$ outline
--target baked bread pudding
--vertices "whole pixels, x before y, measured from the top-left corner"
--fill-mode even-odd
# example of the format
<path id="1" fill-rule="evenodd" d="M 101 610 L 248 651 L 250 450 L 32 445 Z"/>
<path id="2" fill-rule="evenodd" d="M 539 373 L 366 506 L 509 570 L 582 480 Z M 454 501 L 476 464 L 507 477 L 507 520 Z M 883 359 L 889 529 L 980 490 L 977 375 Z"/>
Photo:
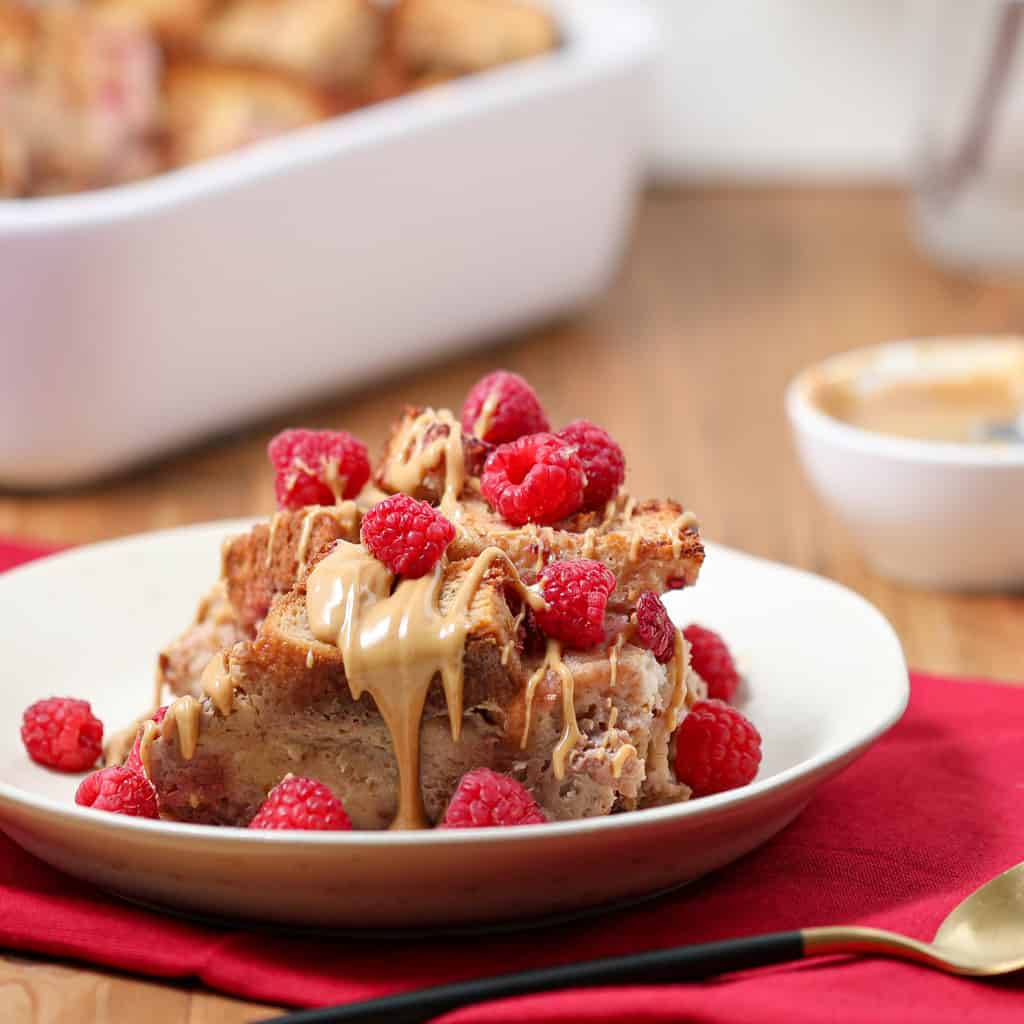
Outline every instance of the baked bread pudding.
<path id="1" fill-rule="evenodd" d="M 704 555 L 696 519 L 682 504 L 666 499 L 639 501 L 624 491 L 625 459 L 616 442 L 598 426 L 581 419 L 554 433 L 532 388 L 523 379 L 500 370 L 477 383 L 458 418 L 447 409 L 407 408 L 399 417 L 373 471 L 364 444 L 344 432 L 285 431 L 270 444 L 279 512 L 223 545 L 220 578 L 202 599 L 194 622 L 159 655 L 157 711 L 107 745 L 108 778 L 147 795 L 146 814 L 207 825 L 373 829 L 532 823 L 605 815 L 676 802 L 750 782 L 760 760 L 760 740 L 750 723 L 727 702 L 740 679 L 720 637 L 698 626 L 677 629 L 660 600 L 666 590 L 696 585 Z M 81 802 L 110 809 L 93 775 Z"/>
<path id="2" fill-rule="evenodd" d="M 32 196 L 112 186 L 203 160 L 373 103 L 555 49 L 559 36 L 550 14 L 522 0 L 182 0 L 0 0 L 0 197 Z"/>

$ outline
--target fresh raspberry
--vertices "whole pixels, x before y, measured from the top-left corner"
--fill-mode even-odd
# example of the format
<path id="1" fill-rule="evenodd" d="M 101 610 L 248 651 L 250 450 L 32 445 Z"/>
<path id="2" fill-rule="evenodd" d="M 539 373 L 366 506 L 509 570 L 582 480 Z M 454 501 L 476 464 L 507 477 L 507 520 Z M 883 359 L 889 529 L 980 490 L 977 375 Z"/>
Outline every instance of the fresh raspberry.
<path id="1" fill-rule="evenodd" d="M 151 782 L 142 772 L 125 765 L 113 765 L 93 773 L 86 777 L 78 787 L 75 798 L 77 804 L 99 810 L 139 817 L 154 819 L 158 817 L 158 805 L 156 792 Z"/>
<path id="2" fill-rule="evenodd" d="M 541 590 L 547 608 L 535 612 L 536 621 L 546 635 L 575 648 L 588 648 L 602 642 L 605 632 L 605 611 L 609 597 L 615 587 L 615 578 L 612 572 L 600 562 L 584 559 L 553 562 L 545 567 L 540 576 Z"/>
<path id="3" fill-rule="evenodd" d="M 21 727 L 21 738 L 30 757 L 38 763 L 67 772 L 82 772 L 92 767 L 101 753 L 103 729 L 102 723 L 93 715 L 89 702 L 70 698 L 51 698 L 34 703 L 24 712 Z"/>
<path id="4" fill-rule="evenodd" d="M 139 771 L 143 771 L 140 749 L 143 727 L 139 728 L 131 749 L 128 756 L 124 762 L 124 766 Z M 158 724 L 162 722 L 168 710 L 168 706 L 162 706 L 152 715 L 151 719 L 154 723 Z"/>
<path id="5" fill-rule="evenodd" d="M 275 491 L 279 508 L 296 510 L 311 505 L 327 505 L 335 503 L 337 498 L 351 499 L 356 496 L 369 478 L 370 468 L 366 445 L 345 431 L 314 431 L 302 429 L 289 429 L 278 434 L 268 445 L 268 455 L 276 472 Z"/>
<path id="6" fill-rule="evenodd" d="M 616 495 L 624 480 L 625 474 L 625 460 L 623 450 L 604 429 L 584 419 L 573 422 L 558 432 L 558 436 L 575 446 L 586 476 L 583 503 L 585 509 L 601 508 Z"/>
<path id="7" fill-rule="evenodd" d="M 361 540 L 370 552 L 394 573 L 409 578 L 420 578 L 433 568 L 455 536 L 455 529 L 451 522 L 427 502 L 417 500 L 405 494 L 396 494 L 376 504 L 365 514 L 361 529 Z"/>
<path id="8" fill-rule="evenodd" d="M 486 429 L 479 435 L 481 439 L 493 444 L 503 444 L 527 434 L 549 431 L 549 422 L 535 392 L 526 380 L 517 374 L 499 369 L 481 378 L 469 392 L 462 407 L 461 424 L 466 434 L 476 434 L 475 428 L 487 403 L 491 399 L 486 423 L 480 423 Z"/>
<path id="9" fill-rule="evenodd" d="M 690 646 L 690 666 L 707 682 L 709 697 L 729 702 L 739 684 L 740 679 L 731 654 L 725 642 L 719 634 L 696 624 L 691 624 L 684 629 L 684 635 Z"/>
<path id="10" fill-rule="evenodd" d="M 507 826 L 542 824 L 547 820 L 529 791 L 518 781 L 487 768 L 477 768 L 463 775 L 450 801 L 440 828 L 455 828 Z"/>
<path id="11" fill-rule="evenodd" d="M 248 827 L 252 829 L 293 830 L 351 830 L 352 825 L 342 803 L 327 786 L 314 779 L 298 777 L 288 774 L 277 786 L 272 789 Z"/>
<path id="12" fill-rule="evenodd" d="M 720 700 L 711 699 L 697 702 L 683 720 L 676 732 L 676 751 L 675 764 L 677 778 L 691 787 L 695 796 L 704 796 L 746 785 L 755 778 L 761 759 L 761 736 L 751 722 L 734 707 Z"/>
<path id="13" fill-rule="evenodd" d="M 487 459 L 481 480 L 483 495 L 507 522 L 517 526 L 530 522 L 545 524 L 555 523 L 578 511 L 582 503 L 585 478 L 581 461 L 571 446 L 553 434 L 537 433 L 520 438 L 497 448 Z"/>
<path id="14" fill-rule="evenodd" d="M 651 651 L 659 662 L 664 663 L 671 659 L 675 650 L 675 628 L 660 597 L 652 591 L 645 591 L 639 597 L 636 608 L 637 635 L 641 645 Z"/>

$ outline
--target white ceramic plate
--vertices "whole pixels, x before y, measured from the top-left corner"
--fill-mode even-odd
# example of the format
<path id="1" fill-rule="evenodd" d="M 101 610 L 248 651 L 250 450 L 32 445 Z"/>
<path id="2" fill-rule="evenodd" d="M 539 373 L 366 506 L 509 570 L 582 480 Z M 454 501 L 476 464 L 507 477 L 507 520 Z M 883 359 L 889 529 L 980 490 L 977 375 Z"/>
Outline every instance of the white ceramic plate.
<path id="1" fill-rule="evenodd" d="M 20 710 L 36 699 L 62 694 L 87 698 L 109 728 L 127 722 L 149 702 L 155 652 L 192 616 L 197 598 L 217 569 L 221 538 L 245 524 L 221 523 L 190 527 L 82 548 L 0 576 L 0 633 L 7 714 L 0 725 L 0 827 L 30 852 L 61 869 L 118 893 L 185 912 L 338 927 L 407 928 L 481 923 L 572 912 L 592 905 L 635 898 L 692 880 L 743 855 L 777 833 L 800 812 L 820 784 L 849 763 L 901 715 L 908 697 L 908 676 L 898 640 L 883 617 L 864 600 L 832 582 L 711 545 L 698 588 L 669 596 L 672 613 L 680 621 L 698 620 L 725 632 L 749 674 L 738 701 L 763 734 L 765 757 L 759 777 L 744 789 L 679 805 L 596 819 L 511 829 L 390 833 L 273 833 L 145 821 L 81 809 L 72 802 L 79 778 L 51 772 L 28 761 L 19 738 Z"/>

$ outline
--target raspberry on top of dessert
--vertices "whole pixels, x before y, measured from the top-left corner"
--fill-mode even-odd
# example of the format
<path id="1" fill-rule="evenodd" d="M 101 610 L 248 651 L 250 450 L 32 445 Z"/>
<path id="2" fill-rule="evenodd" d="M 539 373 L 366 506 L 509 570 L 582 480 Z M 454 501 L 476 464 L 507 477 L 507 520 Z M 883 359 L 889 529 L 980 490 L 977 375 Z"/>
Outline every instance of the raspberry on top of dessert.
<path id="1" fill-rule="evenodd" d="M 691 669 L 688 637 L 672 623 L 659 597 L 669 588 L 695 584 L 704 555 L 695 519 L 682 505 L 666 500 L 638 502 L 622 491 L 625 457 L 607 432 L 583 419 L 553 433 L 539 400 L 522 378 L 499 371 L 472 389 L 460 422 L 449 410 L 408 409 L 399 417 L 370 482 L 364 446 L 349 435 L 288 431 L 270 444 L 281 508 L 271 521 L 225 543 L 221 582 L 191 627 L 161 657 L 164 677 L 180 695 L 161 720 L 145 722 L 132 756 L 155 788 L 162 816 L 199 823 L 241 825 L 268 820 L 276 827 L 322 827 L 321 819 L 363 828 L 520 824 L 630 811 L 746 783 L 756 771 L 760 740 L 738 712 L 700 699 L 730 693 L 734 684 L 707 632 L 691 627 L 708 676 L 704 681 Z M 708 743 L 726 747 L 725 767 L 708 767 Z M 336 799 L 345 817 L 330 818 Z"/>

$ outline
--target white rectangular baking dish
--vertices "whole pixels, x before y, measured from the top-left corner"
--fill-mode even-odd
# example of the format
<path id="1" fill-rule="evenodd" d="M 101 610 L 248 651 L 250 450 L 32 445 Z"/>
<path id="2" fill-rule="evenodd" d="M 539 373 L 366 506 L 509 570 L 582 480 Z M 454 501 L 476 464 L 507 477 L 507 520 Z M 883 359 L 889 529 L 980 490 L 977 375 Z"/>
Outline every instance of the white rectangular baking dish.
<path id="1" fill-rule="evenodd" d="M 83 482 L 308 396 L 323 395 L 580 304 L 602 288 L 618 263 L 643 169 L 643 144 L 656 30 L 649 16 L 628 1 L 567 0 L 552 5 L 562 23 L 566 44 L 557 52 L 370 108 L 210 161 L 128 186 L 72 196 L 0 201 L 0 485 L 40 488 Z"/>

